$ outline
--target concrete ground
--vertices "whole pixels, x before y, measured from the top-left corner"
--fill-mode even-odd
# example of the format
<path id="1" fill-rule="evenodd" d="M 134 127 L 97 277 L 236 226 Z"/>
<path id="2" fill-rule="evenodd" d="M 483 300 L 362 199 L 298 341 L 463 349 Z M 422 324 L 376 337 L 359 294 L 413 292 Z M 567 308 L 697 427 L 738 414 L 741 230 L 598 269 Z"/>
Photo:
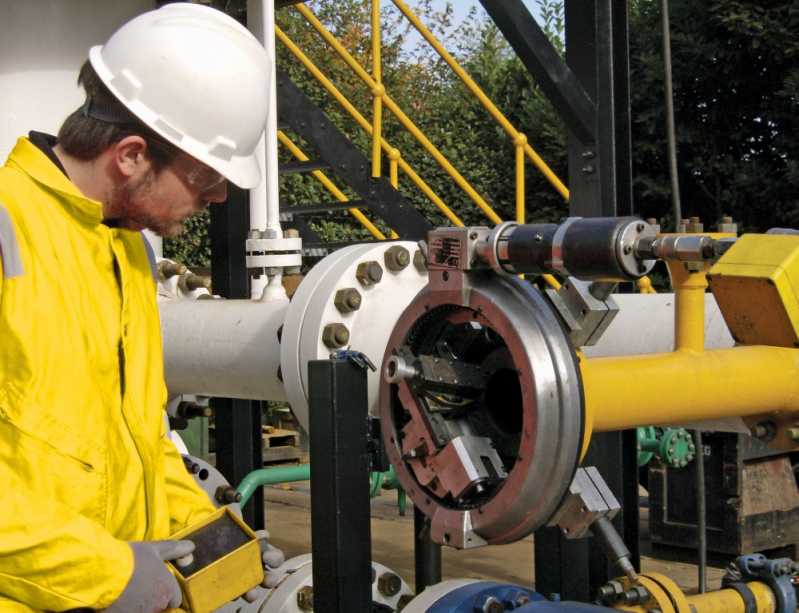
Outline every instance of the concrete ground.
<path id="1" fill-rule="evenodd" d="M 534 570 L 532 557 L 533 547 L 532 536 L 511 545 L 485 547 L 474 550 L 460 551 L 449 548 L 443 550 L 443 578 L 477 578 L 529 585 L 533 582 Z M 414 581 L 413 540 L 413 514 L 410 502 L 406 517 L 399 516 L 395 492 L 382 491 L 380 496 L 372 500 L 372 535 L 373 559 L 391 568 L 413 587 Z M 289 486 L 278 486 L 265 489 L 267 525 L 273 544 L 284 550 L 287 558 L 310 552 L 310 492 L 307 484 L 296 484 Z M 690 593 L 695 592 L 697 583 L 697 567 L 693 564 L 658 559 L 652 556 L 647 540 L 646 509 L 642 509 L 642 571 L 663 573 L 673 578 L 682 589 Z M 708 570 L 708 589 L 718 589 L 724 569 L 711 566 Z"/>

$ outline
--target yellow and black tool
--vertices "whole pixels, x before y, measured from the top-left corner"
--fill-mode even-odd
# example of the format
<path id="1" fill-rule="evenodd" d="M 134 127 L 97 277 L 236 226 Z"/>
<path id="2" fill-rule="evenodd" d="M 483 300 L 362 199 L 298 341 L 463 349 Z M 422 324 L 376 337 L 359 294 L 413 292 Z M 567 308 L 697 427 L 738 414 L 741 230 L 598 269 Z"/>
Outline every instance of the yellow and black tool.
<path id="1" fill-rule="evenodd" d="M 263 581 L 264 575 L 260 546 L 256 534 L 237 516 L 224 506 L 200 522 L 175 534 L 171 538 L 191 540 L 195 545 L 194 553 L 185 558 L 168 564 L 179 583 L 183 596 L 182 608 L 170 610 L 176 613 L 182 610 L 188 613 L 208 613 L 237 598 Z"/>

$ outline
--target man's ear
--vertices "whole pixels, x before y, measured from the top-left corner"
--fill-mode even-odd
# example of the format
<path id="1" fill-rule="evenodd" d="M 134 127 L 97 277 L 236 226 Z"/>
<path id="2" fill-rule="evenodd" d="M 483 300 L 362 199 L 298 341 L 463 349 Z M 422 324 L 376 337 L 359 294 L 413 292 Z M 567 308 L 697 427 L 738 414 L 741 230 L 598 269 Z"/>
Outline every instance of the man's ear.
<path id="1" fill-rule="evenodd" d="M 112 159 L 117 171 L 125 177 L 130 178 L 149 171 L 151 163 L 147 155 L 147 143 L 141 136 L 135 135 L 131 135 L 125 137 L 119 141 L 112 145 Z"/>

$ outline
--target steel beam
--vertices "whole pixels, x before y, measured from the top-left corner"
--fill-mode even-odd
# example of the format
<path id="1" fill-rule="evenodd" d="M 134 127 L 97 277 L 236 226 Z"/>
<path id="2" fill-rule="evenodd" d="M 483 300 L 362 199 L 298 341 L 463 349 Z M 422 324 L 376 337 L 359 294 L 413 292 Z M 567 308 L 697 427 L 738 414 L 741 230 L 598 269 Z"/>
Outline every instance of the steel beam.
<path id="1" fill-rule="evenodd" d="M 249 298 L 249 277 L 246 267 L 244 246 L 249 228 L 248 192 L 230 185 L 228 189 L 228 200 L 224 205 L 211 207 L 211 222 L 210 231 L 212 262 L 212 286 L 215 293 L 228 298 Z M 256 401 L 216 398 L 212 400 L 215 417 L 215 436 L 216 466 L 234 487 L 251 471 L 262 466 L 262 416 L 261 403 Z M 264 527 L 264 505 L 262 488 L 242 510 L 245 521 L 257 530 Z"/>
<path id="2" fill-rule="evenodd" d="M 552 103 L 566 124 L 568 129 L 584 143 L 594 142 L 596 131 L 595 117 L 596 113 L 596 106 L 591 96 L 567 63 L 565 63 L 544 32 L 521 1 L 515 0 L 480 0 L 483 6 L 515 51 L 527 69 Z"/>

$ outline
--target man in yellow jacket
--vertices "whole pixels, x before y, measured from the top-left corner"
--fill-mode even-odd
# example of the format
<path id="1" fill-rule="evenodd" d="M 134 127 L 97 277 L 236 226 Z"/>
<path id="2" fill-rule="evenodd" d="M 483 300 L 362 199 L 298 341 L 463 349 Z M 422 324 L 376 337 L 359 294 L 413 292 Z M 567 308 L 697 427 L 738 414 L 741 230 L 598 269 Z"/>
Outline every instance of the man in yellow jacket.
<path id="1" fill-rule="evenodd" d="M 171 4 L 133 19 L 114 34 L 104 46 L 92 48 L 79 80 L 87 93 L 86 103 L 66 119 L 57 138 L 38 133 L 19 139 L 0 174 L 0 498 L 0 611 L 93 609 L 159 611 L 180 603 L 178 587 L 162 561 L 190 553 L 192 543 L 169 541 L 170 534 L 214 511 L 208 499 L 193 481 L 167 435 L 161 339 L 152 268 L 141 230 L 147 227 L 164 236 L 175 235 L 187 217 L 226 198 L 226 178 L 247 189 L 260 181 L 254 154 L 266 117 L 269 62 L 261 45 L 241 25 L 223 13 L 195 4 Z"/>

